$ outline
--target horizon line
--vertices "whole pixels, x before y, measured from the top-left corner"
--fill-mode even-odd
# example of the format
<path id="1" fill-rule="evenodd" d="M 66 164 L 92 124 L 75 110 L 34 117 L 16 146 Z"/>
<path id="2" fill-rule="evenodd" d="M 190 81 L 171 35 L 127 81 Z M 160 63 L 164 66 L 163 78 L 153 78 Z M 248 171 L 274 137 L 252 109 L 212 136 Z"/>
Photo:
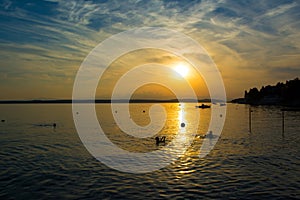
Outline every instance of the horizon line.
<path id="1" fill-rule="evenodd" d="M 195 103 L 200 102 L 206 102 L 208 103 L 212 101 L 210 98 L 198 99 L 197 100 L 189 98 L 185 98 L 187 99 L 180 99 L 182 100 L 174 99 L 124 99 L 78 99 L 72 100 L 74 99 L 42 99 L 22 100 L 0 100 L 0 104 L 29 104 L 50 103 L 128 103 L 126 102 L 133 103 L 159 103 L 157 102 L 163 103 L 167 103 L 192 102 L 190 103 L 195 102 Z M 214 100 L 217 101 L 219 100 Z"/>

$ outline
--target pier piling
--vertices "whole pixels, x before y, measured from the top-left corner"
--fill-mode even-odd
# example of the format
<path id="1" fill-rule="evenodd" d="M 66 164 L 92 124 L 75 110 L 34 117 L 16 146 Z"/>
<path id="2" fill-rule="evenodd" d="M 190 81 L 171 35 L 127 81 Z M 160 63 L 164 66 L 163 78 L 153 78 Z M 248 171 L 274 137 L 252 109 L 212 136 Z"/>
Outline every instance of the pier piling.
<path id="1" fill-rule="evenodd" d="M 252 115 L 251 117 L 252 113 L 251 107 L 249 107 L 249 131 L 251 134 L 252 130 L 251 128 L 252 124 Z"/>

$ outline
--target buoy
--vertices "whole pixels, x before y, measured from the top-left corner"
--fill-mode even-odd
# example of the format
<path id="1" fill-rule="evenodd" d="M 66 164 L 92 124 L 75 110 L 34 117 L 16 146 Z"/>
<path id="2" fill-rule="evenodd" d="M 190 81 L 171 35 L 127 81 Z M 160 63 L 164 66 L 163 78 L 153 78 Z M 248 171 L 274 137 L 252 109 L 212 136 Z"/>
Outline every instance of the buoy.
<path id="1" fill-rule="evenodd" d="M 143 113 L 145 113 L 145 110 L 143 110 Z"/>
<path id="2" fill-rule="evenodd" d="M 185 123 L 181 123 L 181 127 L 185 127 Z"/>
<path id="3" fill-rule="evenodd" d="M 53 123 L 53 127 L 55 128 L 57 126 L 56 123 Z"/>
<path id="4" fill-rule="evenodd" d="M 4 118 L 3 120 L 2 118 L 1 122 L 5 122 Z"/>

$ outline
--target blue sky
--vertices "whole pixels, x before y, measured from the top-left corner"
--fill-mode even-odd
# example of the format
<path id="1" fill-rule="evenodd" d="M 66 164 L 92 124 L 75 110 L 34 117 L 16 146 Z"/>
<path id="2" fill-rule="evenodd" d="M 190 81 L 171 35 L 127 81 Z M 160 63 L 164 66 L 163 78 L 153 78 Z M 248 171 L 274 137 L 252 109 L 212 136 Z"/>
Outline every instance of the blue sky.
<path id="1" fill-rule="evenodd" d="M 228 97 L 233 98 L 242 96 L 245 89 L 292 79 L 300 75 L 300 2 L 289 0 L 264 0 L 258 1 L 240 0 L 164 1 L 155 0 L 151 1 L 142 0 L 80 1 L 69 0 L 20 1 L 4 0 L 0 4 L 0 21 L 1 25 L 0 34 L 1 45 L 0 52 L 1 61 L 0 66 L 0 99 L 67 98 L 71 98 L 74 79 L 77 71 L 81 63 L 90 51 L 99 43 L 110 36 L 117 33 L 134 28 L 147 26 L 164 27 L 176 30 L 186 34 L 194 39 L 204 46 L 219 68 L 223 77 Z"/>

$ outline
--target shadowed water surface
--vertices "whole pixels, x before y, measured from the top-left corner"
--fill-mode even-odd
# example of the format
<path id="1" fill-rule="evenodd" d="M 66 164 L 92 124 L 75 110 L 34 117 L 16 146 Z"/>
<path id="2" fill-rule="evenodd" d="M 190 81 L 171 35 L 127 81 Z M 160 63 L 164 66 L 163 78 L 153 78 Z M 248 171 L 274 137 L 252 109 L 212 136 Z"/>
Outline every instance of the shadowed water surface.
<path id="1" fill-rule="evenodd" d="M 206 133 L 210 117 L 210 109 L 196 109 L 193 104 L 184 104 L 180 106 L 174 103 L 163 105 L 167 112 L 167 120 L 165 126 L 157 135 L 165 135 L 169 141 L 180 131 L 181 118 L 186 117 L 188 137 L 195 136 L 194 142 L 185 154 L 174 163 L 165 168 L 151 173 L 141 174 L 133 174 L 123 173 L 109 168 L 90 155 L 82 144 L 78 136 L 73 122 L 71 105 L 48 104 L 30 105 L 0 105 L 0 118 L 6 120 L 0 123 L 0 199 L 76 199 L 82 198 L 91 199 L 196 199 L 225 198 L 260 199 L 268 197 L 274 199 L 300 198 L 299 146 L 300 120 L 300 112 L 285 112 L 285 132 L 282 136 L 281 125 L 281 112 L 279 107 L 254 107 L 252 115 L 252 133 L 248 133 L 248 106 L 242 105 L 228 104 L 226 122 L 221 136 L 213 151 L 203 159 L 198 158 L 200 148 L 203 140 L 200 136 Z M 96 108 L 99 120 L 107 135 L 114 143 L 129 151 L 138 152 L 148 152 L 164 147 L 155 145 L 154 137 L 139 139 L 127 136 L 118 127 L 112 118 L 109 104 L 97 104 Z M 145 125 L 149 123 L 148 110 L 151 104 L 131 104 L 131 118 L 139 125 Z M 192 120 L 191 113 L 200 111 L 200 122 L 198 131 L 194 133 L 189 132 L 188 125 Z M 50 124 L 57 123 L 56 129 Z"/>

